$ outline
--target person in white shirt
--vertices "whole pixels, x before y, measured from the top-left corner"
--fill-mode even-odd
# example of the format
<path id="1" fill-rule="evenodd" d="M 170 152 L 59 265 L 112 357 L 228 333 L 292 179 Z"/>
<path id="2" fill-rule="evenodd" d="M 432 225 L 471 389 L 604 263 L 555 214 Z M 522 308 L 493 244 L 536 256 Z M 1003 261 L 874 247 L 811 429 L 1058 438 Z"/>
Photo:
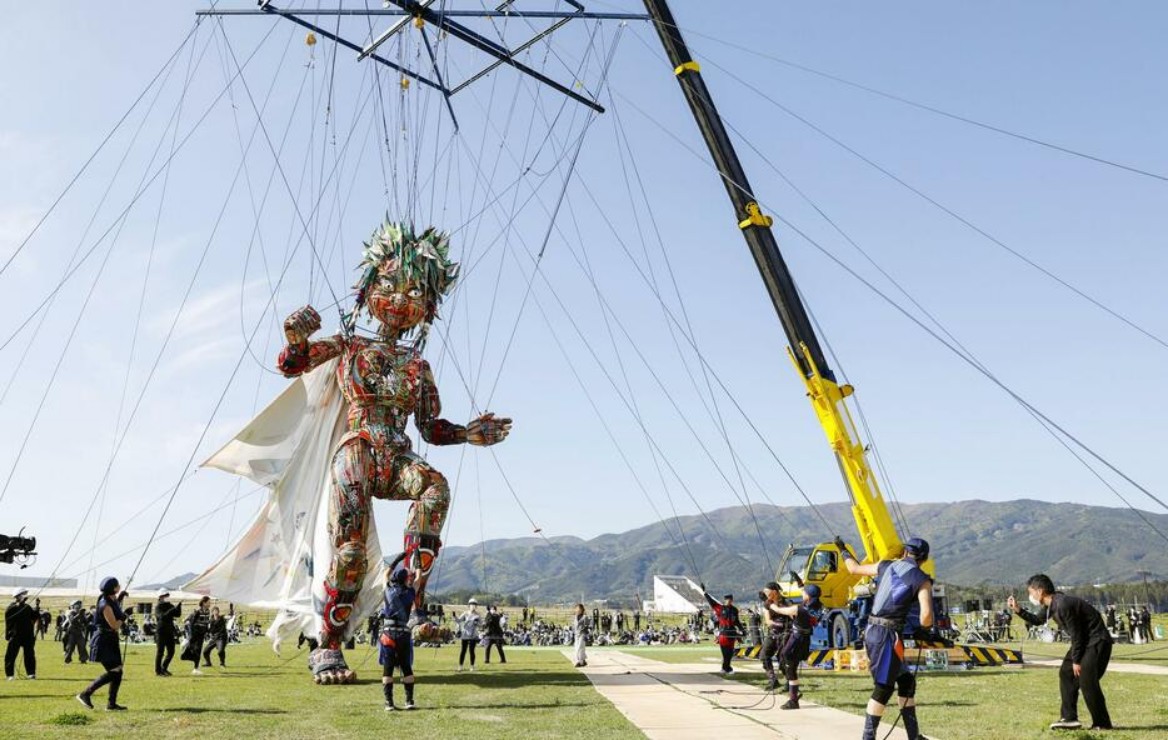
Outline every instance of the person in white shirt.
<path id="1" fill-rule="evenodd" d="M 476 649 L 479 638 L 479 629 L 482 622 L 482 618 L 477 609 L 477 600 L 471 598 L 468 603 L 467 610 L 462 614 L 455 617 L 455 621 L 458 629 L 461 645 L 458 670 L 461 671 L 469 651 L 470 665 L 470 670 L 474 671 L 476 656 Z"/>

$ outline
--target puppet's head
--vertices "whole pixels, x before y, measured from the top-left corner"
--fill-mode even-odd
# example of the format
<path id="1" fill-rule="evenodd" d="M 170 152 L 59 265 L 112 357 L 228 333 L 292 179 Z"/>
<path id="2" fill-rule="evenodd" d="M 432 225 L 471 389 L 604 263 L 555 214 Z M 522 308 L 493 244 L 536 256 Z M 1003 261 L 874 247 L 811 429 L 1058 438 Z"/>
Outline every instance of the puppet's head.
<path id="1" fill-rule="evenodd" d="M 457 279 L 459 264 L 450 261 L 448 254 L 448 235 L 431 227 L 416 235 L 412 226 L 387 220 L 373 234 L 365 246 L 361 266 L 361 277 L 357 285 L 357 311 L 364 307 L 380 325 L 380 334 L 396 338 L 406 336 L 420 327 L 419 336 L 423 336 L 437 315 L 438 307 Z"/>

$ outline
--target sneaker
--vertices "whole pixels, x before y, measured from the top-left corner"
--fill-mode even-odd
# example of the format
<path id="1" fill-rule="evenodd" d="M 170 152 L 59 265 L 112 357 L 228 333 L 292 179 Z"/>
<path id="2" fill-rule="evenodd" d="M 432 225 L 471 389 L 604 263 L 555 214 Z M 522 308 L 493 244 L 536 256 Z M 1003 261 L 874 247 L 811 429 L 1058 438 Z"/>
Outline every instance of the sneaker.
<path id="1" fill-rule="evenodd" d="M 411 700 L 407 700 L 404 709 L 410 711 L 417 709 L 415 703 Z"/>
<path id="2" fill-rule="evenodd" d="M 114 703 L 106 705 L 107 711 L 126 711 L 127 707 Z"/>
<path id="3" fill-rule="evenodd" d="M 9 681 L 13 681 L 15 680 L 15 676 L 8 676 L 7 679 Z"/>
<path id="4" fill-rule="evenodd" d="M 1077 720 L 1060 719 L 1059 721 L 1050 724 L 1050 729 L 1055 730 L 1077 730 L 1082 728 L 1082 723 Z"/>
<path id="5" fill-rule="evenodd" d="M 31 674 L 27 676 L 29 680 L 34 680 L 36 679 L 36 675 L 35 674 Z"/>
<path id="6" fill-rule="evenodd" d="M 1092 725 L 1089 729 L 1093 731 L 1105 731 L 1112 730 L 1115 728 L 1109 724 L 1108 726 Z"/>
<path id="7" fill-rule="evenodd" d="M 202 676 L 203 675 L 202 671 L 197 668 L 192 670 L 192 675 L 198 676 Z"/>
<path id="8" fill-rule="evenodd" d="M 396 706 L 392 703 L 387 702 L 384 707 L 385 712 L 392 712 L 397 710 Z"/>
<path id="9" fill-rule="evenodd" d="M 76 695 L 76 699 L 84 706 L 88 709 L 93 710 L 94 706 L 89 696 L 83 693 Z"/>
<path id="10" fill-rule="evenodd" d="M 793 710 L 801 708 L 798 701 L 790 699 L 779 708 L 785 710 Z"/>
<path id="11" fill-rule="evenodd" d="M 475 666 L 473 665 L 471 665 L 469 669 L 470 672 L 474 672 L 475 670 Z"/>

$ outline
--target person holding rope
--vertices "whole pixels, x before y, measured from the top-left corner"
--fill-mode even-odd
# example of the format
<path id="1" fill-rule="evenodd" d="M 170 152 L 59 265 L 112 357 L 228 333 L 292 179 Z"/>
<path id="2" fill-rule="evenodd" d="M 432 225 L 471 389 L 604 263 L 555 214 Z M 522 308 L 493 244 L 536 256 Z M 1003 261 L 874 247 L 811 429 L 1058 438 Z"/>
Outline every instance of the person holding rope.
<path id="1" fill-rule="evenodd" d="M 227 619 L 221 615 L 218 607 L 213 607 L 208 622 L 207 636 L 202 654 L 202 661 L 208 668 L 212 666 L 211 659 L 212 653 L 217 650 L 220 668 L 225 668 L 225 652 L 228 639 Z"/>
<path id="2" fill-rule="evenodd" d="M 704 583 L 701 584 L 703 595 L 713 610 L 718 630 L 718 644 L 721 651 L 722 659 L 721 674 L 728 676 L 734 673 L 731 663 L 733 658 L 736 641 L 745 634 L 745 630 L 741 622 L 738 609 L 734 606 L 732 594 L 725 594 L 722 603 L 713 598 L 707 591 Z"/>
<path id="3" fill-rule="evenodd" d="M 157 620 L 155 635 L 156 648 L 155 665 L 155 676 L 166 677 L 173 675 L 169 672 L 169 666 L 174 656 L 178 639 L 178 632 L 175 621 L 181 614 L 181 605 L 172 604 L 169 599 L 170 595 L 168 590 L 162 588 L 158 595 L 158 601 L 155 609 Z"/>
<path id="4" fill-rule="evenodd" d="M 64 662 L 69 665 L 72 661 L 75 650 L 79 660 L 83 664 L 88 663 L 88 649 L 86 644 L 89 631 L 87 624 L 88 620 L 88 614 L 83 608 L 83 600 L 77 599 L 71 603 L 69 611 L 65 614 L 61 628 L 63 638 Z"/>
<path id="5" fill-rule="evenodd" d="M 762 640 L 760 655 L 763 668 L 768 678 L 766 691 L 773 691 L 777 690 L 778 680 L 774 660 L 778 653 L 779 649 L 784 643 L 789 627 L 790 619 L 781 613 L 772 611 L 770 607 L 781 605 L 781 590 L 778 582 L 772 581 L 767 583 L 759 593 L 759 597 L 763 604 L 763 614 L 766 630 Z"/>
<path id="6" fill-rule="evenodd" d="M 191 675 L 203 675 L 200 669 L 203 645 L 209 630 L 210 622 L 209 604 L 211 600 L 209 596 L 203 596 L 200 600 L 197 609 L 188 616 L 185 626 L 187 639 L 181 656 L 181 660 L 193 662 L 194 667 Z"/>
<path id="7" fill-rule="evenodd" d="M 863 740 L 874 740 L 888 701 L 895 691 L 898 695 L 904 726 L 909 740 L 923 740 L 919 730 L 915 699 L 916 678 L 904 660 L 904 644 L 901 636 L 910 611 L 919 604 L 919 621 L 922 628 L 931 628 L 934 622 L 931 577 L 919 567 L 928 559 L 930 548 L 925 540 L 915 537 L 906 541 L 901 559 L 860 564 L 840 537 L 836 537 L 834 543 L 842 555 L 845 566 L 850 574 L 877 577 L 877 585 L 864 637 L 870 670 L 875 686 L 867 705 Z"/>
<path id="8" fill-rule="evenodd" d="M 1071 647 L 1064 658 L 1060 672 L 1061 715 L 1059 721 L 1051 724 L 1050 729 L 1080 729 L 1077 703 L 1080 689 L 1092 718 L 1092 729 L 1113 729 L 1100 681 L 1109 664 L 1113 641 L 1102 617 L 1094 607 L 1084 600 L 1055 590 L 1052 580 L 1045 574 L 1036 574 L 1029 579 L 1027 586 L 1030 602 L 1041 609 L 1037 615 L 1021 607 L 1012 594 L 1007 601 L 1007 606 L 1024 621 L 1033 626 L 1041 626 L 1054 619 L 1058 627 L 1070 635 Z"/>
<path id="9" fill-rule="evenodd" d="M 809 656 L 811 632 L 817 621 L 817 616 L 822 610 L 820 586 L 813 584 L 808 584 L 803 587 L 803 598 L 801 604 L 783 605 L 768 600 L 767 608 L 768 612 L 789 619 L 789 625 L 785 638 L 779 651 L 780 663 L 788 683 L 789 700 L 779 708 L 785 710 L 800 709 L 799 700 L 800 696 L 798 668 L 801 661 Z M 772 668 L 769 689 L 774 690 L 776 682 Z"/>
<path id="10" fill-rule="evenodd" d="M 75 697 L 87 709 L 94 709 L 92 697 L 97 690 L 108 684 L 109 688 L 107 711 L 124 711 L 127 707 L 117 704 L 117 698 L 123 678 L 123 657 L 119 642 L 119 634 L 129 615 L 133 610 L 132 606 L 123 608 L 122 604 L 127 593 L 121 590 L 120 584 L 114 576 L 108 576 L 99 584 L 101 592 L 93 619 L 93 629 L 90 648 L 90 659 L 101 664 L 106 671 Z"/>
<path id="11" fill-rule="evenodd" d="M 385 711 L 395 711 L 394 694 L 394 668 L 400 669 L 406 697 L 405 710 L 415 710 L 414 695 L 415 678 L 412 665 L 413 655 L 413 639 L 409 623 L 416 596 L 415 589 L 410 586 L 411 575 L 408 569 L 403 567 L 391 567 L 387 586 L 383 595 L 383 605 L 380 612 L 381 620 L 379 662 L 383 668 L 382 682 L 385 701 Z"/>
<path id="12" fill-rule="evenodd" d="M 15 679 L 15 667 L 17 654 L 22 651 L 25 670 L 29 679 L 36 679 L 35 637 L 40 618 L 39 610 L 28 604 L 28 589 L 18 586 L 13 593 L 13 601 L 5 610 L 5 637 L 8 642 L 5 654 L 4 664 L 6 677 L 10 681 Z"/>

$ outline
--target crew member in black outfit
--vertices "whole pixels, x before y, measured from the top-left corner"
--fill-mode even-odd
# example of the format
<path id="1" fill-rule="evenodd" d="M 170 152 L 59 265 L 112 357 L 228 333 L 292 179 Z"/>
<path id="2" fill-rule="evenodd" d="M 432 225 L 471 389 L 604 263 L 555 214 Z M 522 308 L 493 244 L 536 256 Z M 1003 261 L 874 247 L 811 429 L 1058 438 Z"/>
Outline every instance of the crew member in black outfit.
<path id="1" fill-rule="evenodd" d="M 100 663 L 106 671 L 75 698 L 89 709 L 93 709 L 92 697 L 95 691 L 108 684 L 109 688 L 107 711 L 119 711 L 127 709 L 116 702 L 123 677 L 123 661 L 119 643 L 119 636 L 121 629 L 133 607 L 121 607 L 127 592 L 121 591 L 119 581 L 112 576 L 103 579 L 100 585 L 101 593 L 93 618 L 93 631 L 91 639 L 90 659 Z"/>
<path id="2" fill-rule="evenodd" d="M 228 639 L 228 634 L 226 618 L 221 615 L 218 607 L 213 607 L 209 618 L 207 635 L 203 652 L 203 661 L 207 667 L 211 667 L 211 658 L 212 652 L 217 650 L 220 668 L 225 668 L 225 652 Z"/>
<path id="3" fill-rule="evenodd" d="M 204 596 L 199 600 L 198 608 L 187 617 L 185 627 L 187 634 L 187 642 L 180 659 L 190 661 L 194 664 L 192 675 L 203 675 L 199 669 L 202 656 L 203 645 L 208 633 L 210 617 L 209 605 L 211 600 L 209 596 Z"/>
<path id="4" fill-rule="evenodd" d="M 1027 584 L 1029 600 L 1041 610 L 1036 614 L 1022 608 L 1012 595 L 1006 605 L 1030 625 L 1040 626 L 1053 619 L 1061 630 L 1065 631 L 1071 637 L 1071 647 L 1064 658 L 1060 671 L 1061 712 L 1059 721 L 1051 724 L 1051 729 L 1078 729 L 1082 726 L 1078 719 L 1078 695 L 1081 690 L 1092 719 L 1092 729 L 1113 729 L 1100 681 L 1109 664 L 1113 641 L 1102 617 L 1096 609 L 1083 599 L 1055 590 L 1052 580 L 1043 573 L 1031 577 Z"/>
<path id="5" fill-rule="evenodd" d="M 780 650 L 780 664 L 783 668 L 788 683 L 789 699 L 780 709 L 787 710 L 800 709 L 799 700 L 800 696 L 798 668 L 801 661 L 809 656 L 811 632 L 823 607 L 820 602 L 821 588 L 814 584 L 808 584 L 803 587 L 803 603 L 788 605 L 768 604 L 768 610 L 772 613 L 790 618 L 790 625 L 785 639 Z"/>
<path id="6" fill-rule="evenodd" d="M 156 647 L 155 672 L 157 676 L 171 676 L 169 666 L 174 657 L 178 638 L 178 632 L 176 621 L 181 615 L 181 605 L 173 604 L 169 599 L 170 595 L 168 591 L 164 589 L 159 592 L 157 605 L 155 609 L 157 622 L 155 635 Z"/>
<path id="7" fill-rule="evenodd" d="M 14 680 L 16 659 L 18 652 L 23 651 L 24 668 L 29 679 L 36 679 L 35 633 L 40 619 L 40 612 L 28 603 L 28 589 L 19 586 L 13 591 L 14 600 L 5 610 L 5 636 L 8 642 L 4 661 L 5 673 L 8 680 Z"/>
<path id="8" fill-rule="evenodd" d="M 485 663 L 490 663 L 491 651 L 492 646 L 496 648 L 500 659 L 500 663 L 506 664 L 506 657 L 503 650 L 504 640 L 504 634 L 502 624 L 502 616 L 497 607 L 492 605 L 488 608 L 488 612 L 485 618 L 485 636 L 486 642 Z"/>
<path id="9" fill-rule="evenodd" d="M 71 603 L 69 611 L 65 614 L 62 622 L 61 629 L 63 636 L 63 645 L 65 657 L 64 661 L 67 665 L 72 662 L 73 655 L 76 651 L 79 661 L 83 664 L 88 663 L 88 642 L 89 626 L 92 621 L 88 614 L 83 608 L 82 600 L 78 599 Z"/>

